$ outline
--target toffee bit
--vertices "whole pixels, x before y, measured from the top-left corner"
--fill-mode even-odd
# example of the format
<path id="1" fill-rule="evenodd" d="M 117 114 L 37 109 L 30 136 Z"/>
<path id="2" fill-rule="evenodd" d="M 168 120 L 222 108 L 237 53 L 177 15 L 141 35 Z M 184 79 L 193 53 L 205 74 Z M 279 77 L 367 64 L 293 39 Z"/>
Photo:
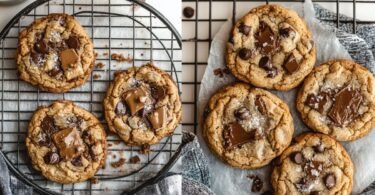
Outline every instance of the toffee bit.
<path id="1" fill-rule="evenodd" d="M 111 166 L 114 168 L 118 168 L 125 164 L 126 160 L 125 158 L 120 158 L 119 160 L 115 162 L 111 162 Z"/>
<path id="2" fill-rule="evenodd" d="M 129 57 L 130 56 L 126 57 L 121 54 L 114 53 L 111 55 L 111 59 L 114 60 L 115 60 L 119 62 L 130 62 L 133 60 Z"/>

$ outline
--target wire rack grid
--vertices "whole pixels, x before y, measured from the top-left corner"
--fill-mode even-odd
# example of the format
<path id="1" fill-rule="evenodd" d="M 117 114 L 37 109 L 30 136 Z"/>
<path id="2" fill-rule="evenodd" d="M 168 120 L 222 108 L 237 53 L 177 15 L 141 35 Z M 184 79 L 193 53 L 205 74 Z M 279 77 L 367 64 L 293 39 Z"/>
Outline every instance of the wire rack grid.
<path id="1" fill-rule="evenodd" d="M 57 0 L 53 1 L 45 0 L 38 0 L 31 4 L 15 16 L 0 34 L 0 83 L 1 96 L 0 107 L 1 111 L 0 140 L 1 155 L 5 157 L 10 169 L 25 182 L 32 185 L 37 191 L 43 194 L 52 194 L 56 193 L 69 194 L 117 194 L 133 190 L 137 187 L 151 181 L 165 172 L 172 162 L 181 144 L 181 128 L 177 128 L 173 135 L 150 147 L 150 152 L 146 154 L 141 154 L 141 147 L 128 147 L 115 135 L 111 134 L 107 136 L 108 148 L 108 154 L 105 167 L 98 172 L 96 176 L 100 183 L 88 181 L 77 184 L 58 184 L 47 180 L 32 168 L 25 149 L 25 138 L 29 119 L 38 106 L 50 104 L 53 100 L 60 99 L 72 100 L 80 106 L 88 110 L 98 117 L 102 123 L 106 124 L 102 110 L 102 103 L 107 87 L 112 80 L 114 72 L 134 66 L 139 66 L 150 61 L 160 68 L 169 73 L 181 89 L 181 39 L 179 34 L 169 22 L 161 14 L 145 3 L 136 1 L 114 0 Z M 105 64 L 105 68 L 95 67 L 90 79 L 82 86 L 63 94 L 52 94 L 38 90 L 34 87 L 18 79 L 15 57 L 19 32 L 36 19 L 52 13 L 63 13 L 74 15 L 82 25 L 92 39 L 97 55 L 97 62 Z M 140 163 L 133 164 L 126 160 L 123 166 L 114 169 L 110 164 L 122 158 L 128 159 L 134 156 L 140 156 Z M 126 63 L 121 63 L 111 59 L 111 54 L 116 53 L 131 57 L 133 61 Z"/>

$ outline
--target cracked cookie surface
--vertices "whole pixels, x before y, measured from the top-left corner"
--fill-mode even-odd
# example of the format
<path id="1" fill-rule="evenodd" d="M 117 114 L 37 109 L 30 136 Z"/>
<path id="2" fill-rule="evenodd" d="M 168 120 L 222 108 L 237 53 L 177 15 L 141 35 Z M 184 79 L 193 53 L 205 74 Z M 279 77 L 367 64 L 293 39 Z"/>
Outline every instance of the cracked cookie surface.
<path id="1" fill-rule="evenodd" d="M 226 51 L 226 59 L 227 65 L 236 78 L 240 80 L 262 88 L 281 90 L 288 90 L 297 86 L 313 68 L 316 58 L 316 54 L 312 36 L 303 20 L 299 17 L 297 13 L 278 5 L 265 5 L 253 9 L 241 19 L 237 21 L 231 32 Z"/>
<path id="2" fill-rule="evenodd" d="M 146 64 L 140 67 L 136 67 L 115 73 L 115 78 L 108 90 L 104 102 L 105 116 L 110 130 L 116 133 L 129 145 L 135 145 L 154 144 L 158 142 L 163 138 L 173 133 L 181 119 L 181 102 L 176 84 L 168 74 L 151 64 Z"/>
<path id="3" fill-rule="evenodd" d="M 331 136 L 340 141 L 349 141 L 358 139 L 368 134 L 371 128 L 375 126 L 375 80 L 373 75 L 364 67 L 350 60 L 337 60 L 330 61 L 314 68 L 310 75 L 305 80 L 303 85 L 298 94 L 296 102 L 297 109 L 300 113 L 303 120 L 308 126 L 314 130 Z"/>
<path id="4" fill-rule="evenodd" d="M 291 194 L 296 195 L 300 194 L 315 195 L 332 195 L 336 194 L 345 195 L 349 195 L 352 189 L 354 169 L 353 164 L 350 157 L 342 146 L 336 141 L 327 135 L 321 134 L 307 133 L 298 136 L 295 138 L 296 142 L 286 149 L 279 158 L 272 173 L 271 182 L 276 195 L 287 195 Z"/>
<path id="5" fill-rule="evenodd" d="M 33 85 L 38 86 L 41 90 L 57 93 L 65 92 L 73 88 L 82 85 L 88 78 L 92 71 L 95 61 L 95 57 L 92 42 L 83 28 L 73 17 L 65 14 L 51 14 L 47 16 L 36 20 L 28 27 L 21 32 L 19 36 L 19 43 L 17 51 L 17 62 L 19 74 L 21 79 Z"/>
<path id="6" fill-rule="evenodd" d="M 107 149 L 106 136 L 104 129 L 96 117 L 87 111 L 77 106 L 71 101 L 58 100 L 47 107 L 40 107 L 33 115 L 29 124 L 28 133 L 26 140 L 26 146 L 34 168 L 39 171 L 50 180 L 61 183 L 75 183 L 84 181 L 94 176 L 97 171 L 103 166 L 105 162 Z"/>
<path id="7" fill-rule="evenodd" d="M 287 104 L 276 96 L 265 90 L 257 88 L 252 88 L 248 85 L 243 83 L 236 83 L 222 88 L 211 97 L 205 111 L 205 119 L 202 133 L 205 140 L 212 152 L 229 165 L 244 169 L 251 169 L 261 167 L 266 165 L 273 159 L 282 153 L 283 150 L 288 147 L 291 141 L 294 130 L 293 121 Z"/>

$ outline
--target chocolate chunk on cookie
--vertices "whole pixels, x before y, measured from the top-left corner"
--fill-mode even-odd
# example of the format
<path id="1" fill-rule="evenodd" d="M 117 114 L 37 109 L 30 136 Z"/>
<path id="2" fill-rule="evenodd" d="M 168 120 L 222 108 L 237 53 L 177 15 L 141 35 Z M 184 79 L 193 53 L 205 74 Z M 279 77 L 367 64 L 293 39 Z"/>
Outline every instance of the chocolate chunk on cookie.
<path id="1" fill-rule="evenodd" d="M 226 163 L 232 166 L 244 169 L 251 169 L 265 166 L 270 163 L 272 159 L 276 158 L 291 142 L 294 129 L 291 115 L 288 106 L 276 96 L 262 89 L 252 88 L 248 85 L 243 83 L 236 83 L 224 87 L 212 95 L 208 103 L 206 116 L 204 120 L 202 133 L 205 140 L 213 153 Z"/>
<path id="2" fill-rule="evenodd" d="M 354 168 L 350 157 L 342 146 L 337 141 L 326 135 L 315 133 L 307 133 L 298 136 L 294 139 L 297 141 L 286 149 L 279 158 L 279 163 L 276 164 L 273 170 L 271 178 L 271 182 L 276 195 L 294 194 L 298 195 L 301 194 L 333 194 L 348 195 L 352 192 Z M 296 160 L 290 156 L 296 156 L 297 153 L 304 160 Z M 317 151 L 315 146 L 325 146 L 326 149 Z"/>
<path id="3" fill-rule="evenodd" d="M 305 81 L 297 96 L 297 109 L 300 113 L 304 122 L 314 130 L 331 136 L 340 141 L 349 141 L 358 139 L 368 134 L 371 128 L 375 126 L 375 80 L 373 75 L 364 67 L 350 60 L 336 60 L 327 62 L 315 68 Z"/>
<path id="4" fill-rule="evenodd" d="M 29 124 L 28 133 L 26 140 L 26 146 L 34 168 L 42 173 L 47 179 L 60 183 L 76 183 L 84 181 L 94 176 L 97 171 L 104 165 L 107 151 L 106 135 L 104 129 L 96 117 L 89 112 L 68 101 L 59 100 L 54 102 L 50 106 L 39 108 L 34 114 Z"/>
<path id="5" fill-rule="evenodd" d="M 238 20 L 230 33 L 226 51 L 226 64 L 236 78 L 240 80 L 262 88 L 281 90 L 288 90 L 293 88 L 300 84 L 313 68 L 316 58 L 316 53 L 311 34 L 304 21 L 299 17 L 297 13 L 279 5 L 263 5 L 253 9 L 243 17 Z"/>
<path id="6" fill-rule="evenodd" d="M 175 129 L 178 125 L 181 119 L 181 102 L 176 84 L 168 74 L 151 64 L 145 64 L 145 65 L 116 73 L 114 80 L 108 89 L 104 100 L 105 116 L 111 131 L 116 133 L 129 145 L 135 145 L 154 144 L 158 142 L 163 138 L 173 133 Z"/>

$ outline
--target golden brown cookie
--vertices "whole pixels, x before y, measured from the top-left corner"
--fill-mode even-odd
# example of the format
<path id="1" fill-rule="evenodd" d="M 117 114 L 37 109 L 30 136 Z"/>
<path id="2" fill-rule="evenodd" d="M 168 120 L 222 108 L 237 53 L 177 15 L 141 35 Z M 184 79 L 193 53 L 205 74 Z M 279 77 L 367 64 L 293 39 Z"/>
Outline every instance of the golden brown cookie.
<path id="1" fill-rule="evenodd" d="M 272 173 L 271 181 L 276 195 L 333 195 L 339 194 L 342 195 L 349 195 L 352 189 L 354 169 L 351 159 L 344 148 L 336 141 L 327 135 L 321 134 L 306 133 L 295 138 L 296 142 L 286 149 L 279 158 L 279 159 Z"/>
<path id="2" fill-rule="evenodd" d="M 263 5 L 253 9 L 243 17 L 237 21 L 230 34 L 230 38 L 227 44 L 226 55 L 226 59 L 227 65 L 236 78 L 256 86 L 269 89 L 284 90 L 288 90 L 297 86 L 313 68 L 316 58 L 316 53 L 311 34 L 307 26 L 295 11 L 283 7 L 278 5 Z"/>
<path id="3" fill-rule="evenodd" d="M 287 104 L 276 96 L 265 90 L 257 88 L 252 88 L 248 85 L 243 83 L 237 83 L 224 87 L 215 93 L 210 99 L 205 111 L 205 116 L 202 135 L 212 152 L 225 162 L 232 166 L 247 169 L 251 169 L 261 167 L 266 165 L 273 159 L 282 153 L 283 150 L 290 144 L 294 130 L 293 121 Z"/>
<path id="4" fill-rule="evenodd" d="M 303 120 L 308 126 L 314 130 L 331 136 L 340 141 L 346 141 L 355 140 L 368 134 L 371 128 L 375 126 L 375 80 L 373 75 L 364 67 L 350 60 L 333 60 L 325 63 L 315 68 L 305 80 L 303 85 L 299 92 L 296 102 L 298 111 L 299 111 Z"/>
<path id="5" fill-rule="evenodd" d="M 19 73 L 21 79 L 46 91 L 57 93 L 66 92 L 72 88 L 80 86 L 87 80 L 92 71 L 95 60 L 95 57 L 92 42 L 83 28 L 73 17 L 66 14 L 51 14 L 47 16 L 36 20 L 28 27 L 21 32 L 19 36 L 19 44 L 16 56 Z"/>
<path id="6" fill-rule="evenodd" d="M 89 112 L 79 107 L 70 101 L 57 100 L 47 107 L 40 107 L 34 114 L 29 124 L 28 133 L 26 140 L 26 146 L 34 168 L 39 171 L 50 180 L 60 183 L 76 183 L 84 181 L 94 176 L 97 171 L 103 166 L 105 162 L 107 149 L 106 136 L 104 129 L 96 117 Z"/>
<path id="7" fill-rule="evenodd" d="M 110 130 L 116 133 L 129 145 L 135 145 L 154 144 L 158 142 L 163 138 L 173 133 L 175 129 L 178 125 L 181 119 L 181 102 L 176 84 L 168 74 L 151 64 L 146 64 L 140 67 L 136 67 L 116 73 L 114 80 L 108 89 L 107 94 L 104 100 L 104 107 L 106 119 Z"/>

